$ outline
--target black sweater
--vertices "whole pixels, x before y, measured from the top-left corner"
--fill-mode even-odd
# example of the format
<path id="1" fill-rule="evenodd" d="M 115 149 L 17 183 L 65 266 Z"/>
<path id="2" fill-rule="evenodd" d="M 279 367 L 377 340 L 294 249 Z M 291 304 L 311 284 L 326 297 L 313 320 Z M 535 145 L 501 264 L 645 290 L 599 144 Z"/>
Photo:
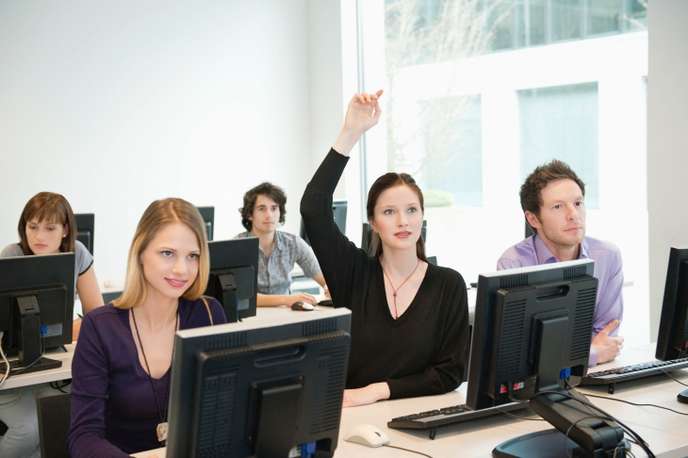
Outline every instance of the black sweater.
<path id="1" fill-rule="evenodd" d="M 334 222 L 332 212 L 332 196 L 348 159 L 331 149 L 306 189 L 301 202 L 301 210 L 306 230 L 335 304 L 352 310 L 352 341 L 346 388 L 359 388 L 375 382 L 388 382 L 392 399 L 443 393 L 453 390 L 465 379 L 469 331 L 466 287 L 462 276 L 452 269 L 430 265 L 415 297 L 405 312 L 396 321 L 391 314 L 387 303 L 382 269 L 378 259 L 370 257 L 341 234 Z"/>

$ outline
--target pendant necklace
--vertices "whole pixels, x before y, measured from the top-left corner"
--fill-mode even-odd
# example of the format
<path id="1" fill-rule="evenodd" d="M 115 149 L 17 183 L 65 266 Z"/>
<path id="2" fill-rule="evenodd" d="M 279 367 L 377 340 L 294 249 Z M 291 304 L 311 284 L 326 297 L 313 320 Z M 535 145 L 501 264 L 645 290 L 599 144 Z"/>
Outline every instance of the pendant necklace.
<path id="1" fill-rule="evenodd" d="M 410 278 L 411 278 L 418 268 L 420 264 L 420 259 L 417 259 L 417 263 L 415 267 L 411 273 L 402 281 L 400 285 L 395 288 L 391 280 L 391 279 L 382 265 L 381 266 L 384 275 L 388 281 L 392 290 L 393 296 L 394 317 L 395 321 L 399 316 L 397 306 L 397 293 L 400 288 L 404 286 Z"/>
<path id="2" fill-rule="evenodd" d="M 158 414 L 159 422 L 156 427 L 156 434 L 158 441 L 162 444 L 164 444 L 167 438 L 168 428 L 168 423 L 166 420 L 167 412 L 163 413 L 157 391 L 154 384 L 150 369 L 140 336 L 133 307 L 131 313 L 138 342 L 146 367 L 148 379 L 150 383 L 155 402 L 156 409 Z M 175 318 L 175 331 L 178 330 L 179 318 L 178 307 Z"/>

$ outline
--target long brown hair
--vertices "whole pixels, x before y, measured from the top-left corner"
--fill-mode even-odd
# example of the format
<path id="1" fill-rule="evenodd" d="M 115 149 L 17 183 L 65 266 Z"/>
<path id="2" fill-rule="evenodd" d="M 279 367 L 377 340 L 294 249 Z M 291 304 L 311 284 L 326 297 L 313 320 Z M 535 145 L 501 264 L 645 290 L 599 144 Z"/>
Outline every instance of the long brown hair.
<path id="1" fill-rule="evenodd" d="M 368 221 L 372 222 L 374 218 L 374 211 L 377 201 L 382 193 L 387 189 L 398 186 L 406 186 L 416 193 L 420 203 L 421 210 L 424 214 L 424 200 L 422 192 L 411 175 L 403 173 L 388 172 L 377 179 L 370 188 L 368 195 L 366 208 Z M 379 257 L 382 253 L 382 244 L 379 235 L 373 230 L 369 247 L 369 255 Z M 416 247 L 417 257 L 423 261 L 427 261 L 425 253 L 424 239 L 420 236 L 416 243 Z"/>
<path id="2" fill-rule="evenodd" d="M 115 307 L 127 309 L 141 304 L 146 299 L 147 285 L 141 262 L 141 255 L 160 230 L 171 223 L 180 223 L 185 225 L 195 234 L 200 248 L 198 273 L 193 283 L 181 296 L 189 300 L 196 300 L 200 298 L 206 289 L 209 273 L 209 255 L 205 225 L 201 216 L 195 206 L 185 200 L 177 198 L 167 198 L 161 200 L 157 200 L 150 204 L 142 216 L 137 226 L 129 252 L 124 291 L 120 296 L 112 302 Z"/>
<path id="3" fill-rule="evenodd" d="M 51 223 L 63 224 L 68 234 L 62 240 L 59 249 L 60 252 L 70 252 L 74 251 L 76 235 L 76 224 L 74 215 L 71 206 L 65 197 L 60 194 L 49 192 L 40 192 L 32 197 L 26 204 L 21 214 L 18 224 L 18 232 L 20 240 L 19 244 L 24 254 L 29 255 L 35 254 L 30 248 L 26 234 L 26 225 L 35 218 L 39 223 L 45 220 Z"/>

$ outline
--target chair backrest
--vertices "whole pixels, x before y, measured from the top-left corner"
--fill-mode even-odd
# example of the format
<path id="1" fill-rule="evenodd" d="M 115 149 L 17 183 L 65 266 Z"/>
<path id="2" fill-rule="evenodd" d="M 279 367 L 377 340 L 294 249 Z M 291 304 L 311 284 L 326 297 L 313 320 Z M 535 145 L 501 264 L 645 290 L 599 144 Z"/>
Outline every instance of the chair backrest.
<path id="1" fill-rule="evenodd" d="M 41 454 L 42 458 L 69 458 L 67 442 L 67 438 L 70 422 L 70 394 L 53 395 L 44 396 L 37 398 L 37 411 Z"/>

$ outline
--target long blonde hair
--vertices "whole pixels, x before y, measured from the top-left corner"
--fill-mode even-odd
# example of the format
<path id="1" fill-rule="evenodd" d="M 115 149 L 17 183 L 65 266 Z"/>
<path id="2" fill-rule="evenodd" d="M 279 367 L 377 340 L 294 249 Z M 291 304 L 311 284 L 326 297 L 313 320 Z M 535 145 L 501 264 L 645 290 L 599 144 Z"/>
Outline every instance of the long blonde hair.
<path id="1" fill-rule="evenodd" d="M 209 275 L 209 255 L 205 225 L 198 211 L 191 203 L 179 198 L 168 198 L 157 200 L 150 204 L 140 219 L 129 251 L 124 292 L 112 302 L 115 307 L 127 309 L 140 304 L 145 300 L 147 291 L 147 283 L 145 279 L 141 262 L 141 255 L 159 231 L 169 224 L 178 223 L 186 225 L 196 236 L 200 248 L 198 273 L 193 283 L 184 293 L 182 297 L 189 300 L 196 300 L 200 298 L 206 289 Z"/>

